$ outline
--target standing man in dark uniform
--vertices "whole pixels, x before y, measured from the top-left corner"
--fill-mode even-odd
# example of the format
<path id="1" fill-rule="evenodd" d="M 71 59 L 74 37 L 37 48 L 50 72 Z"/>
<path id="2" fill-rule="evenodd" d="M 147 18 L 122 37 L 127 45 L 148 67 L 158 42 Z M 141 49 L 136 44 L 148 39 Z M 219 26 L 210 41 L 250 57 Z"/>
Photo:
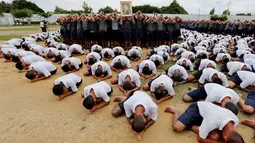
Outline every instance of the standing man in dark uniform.
<path id="1" fill-rule="evenodd" d="M 77 43 L 77 25 L 76 27 L 77 23 L 76 16 L 72 16 L 71 19 L 72 19 L 71 22 L 71 40 L 72 44 Z"/>
<path id="2" fill-rule="evenodd" d="M 89 24 L 90 30 L 90 35 L 91 39 L 90 37 L 91 43 L 92 45 L 97 44 L 98 44 L 98 17 L 95 15 L 94 15 L 90 17 L 90 23 L 89 21 L 90 26 Z"/>
<path id="3" fill-rule="evenodd" d="M 82 22 L 81 20 L 82 24 L 83 36 L 85 37 L 82 38 L 83 44 L 83 45 L 87 47 L 88 48 L 92 47 L 91 46 L 89 41 L 90 39 L 90 34 L 89 21 L 89 17 L 85 15 L 82 16 Z"/>
<path id="4" fill-rule="evenodd" d="M 155 36 L 156 32 L 155 21 L 153 17 L 149 17 L 145 22 L 146 31 L 145 35 L 148 46 L 146 47 L 154 47 L 155 45 Z"/>
<path id="5" fill-rule="evenodd" d="M 119 28 L 119 16 L 115 13 L 113 13 L 109 18 L 111 21 L 111 33 L 114 47 L 115 47 L 120 44 L 121 38 L 120 38 L 121 36 Z"/>
<path id="6" fill-rule="evenodd" d="M 105 13 L 100 13 L 99 17 L 98 15 L 99 19 L 99 36 L 100 34 L 99 39 L 100 39 L 99 43 L 101 42 L 102 47 L 104 48 L 108 47 L 107 44 L 107 40 L 109 40 L 105 37 L 107 37 L 107 30 L 108 28 L 107 23 L 108 25 L 107 21 L 107 17 L 103 14 Z"/>
<path id="7" fill-rule="evenodd" d="M 135 27 L 136 25 L 135 31 L 136 29 L 135 34 L 136 46 L 141 46 L 141 40 L 142 40 L 144 36 L 143 29 L 143 22 L 146 16 L 140 11 L 139 11 L 134 15 L 135 21 Z"/>

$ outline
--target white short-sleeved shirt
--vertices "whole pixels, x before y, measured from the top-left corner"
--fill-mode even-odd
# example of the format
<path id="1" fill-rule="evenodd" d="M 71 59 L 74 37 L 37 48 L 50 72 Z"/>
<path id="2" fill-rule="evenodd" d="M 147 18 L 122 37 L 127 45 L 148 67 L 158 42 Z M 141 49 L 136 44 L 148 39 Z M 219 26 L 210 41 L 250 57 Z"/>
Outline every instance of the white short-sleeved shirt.
<path id="1" fill-rule="evenodd" d="M 139 57 L 141 57 L 141 52 L 139 50 L 135 49 L 130 49 L 128 52 L 128 56 L 130 56 L 134 53 Z"/>
<path id="2" fill-rule="evenodd" d="M 207 51 L 207 49 L 203 46 L 196 46 L 194 47 L 195 51 L 202 50 Z"/>
<path id="3" fill-rule="evenodd" d="M 239 57 L 244 54 L 251 54 L 251 52 L 246 50 L 237 50 L 236 53 L 237 56 Z"/>
<path id="4" fill-rule="evenodd" d="M 216 63 L 214 61 L 207 59 L 202 59 L 200 63 L 200 65 L 198 69 L 199 71 L 203 70 L 203 69 L 208 67 L 209 64 L 211 64 L 213 68 L 215 68 L 216 70 L 217 66 Z"/>
<path id="5" fill-rule="evenodd" d="M 223 53 L 218 53 L 215 60 L 218 62 L 224 59 L 223 58 L 224 56 L 228 56 L 227 57 L 230 61 L 231 57 L 229 54 Z"/>
<path id="6" fill-rule="evenodd" d="M 107 83 L 104 81 L 102 81 L 100 82 L 86 86 L 84 89 L 84 96 L 85 98 L 89 96 L 90 91 L 93 89 L 95 94 L 96 98 L 102 98 L 105 102 L 109 102 L 110 100 L 110 99 L 107 93 L 111 92 L 112 90 L 111 86 Z"/>
<path id="7" fill-rule="evenodd" d="M 82 46 L 77 44 L 74 44 L 69 47 L 69 50 L 70 56 L 73 52 L 75 48 L 80 54 L 84 54 L 84 51 L 82 50 Z"/>
<path id="8" fill-rule="evenodd" d="M 132 69 L 129 69 L 124 71 L 120 73 L 119 72 L 118 79 L 118 85 L 122 85 L 125 81 L 125 78 L 128 76 L 130 76 L 132 82 L 134 82 L 137 87 L 140 87 L 141 86 L 141 82 L 139 73 L 136 71 Z"/>
<path id="9" fill-rule="evenodd" d="M 20 50 L 14 54 L 16 55 L 14 56 L 19 56 L 24 57 L 32 55 L 34 55 L 36 54 L 31 51 L 28 51 Z"/>
<path id="10" fill-rule="evenodd" d="M 80 69 L 79 65 L 82 64 L 82 61 L 79 59 L 75 57 L 71 57 L 67 58 L 64 58 L 62 61 L 61 67 L 62 66 L 64 66 L 67 60 L 68 61 L 69 61 L 71 65 L 75 67 L 75 69 Z"/>
<path id="11" fill-rule="evenodd" d="M 121 55 L 125 55 L 125 52 L 123 48 L 118 46 L 119 47 L 114 47 L 113 50 L 115 52 L 117 52 L 117 48 L 120 54 L 121 52 Z"/>
<path id="12" fill-rule="evenodd" d="M 63 49 L 67 51 L 68 51 L 67 45 L 63 43 L 59 44 L 56 46 L 56 50 L 57 48 L 58 50 L 60 49 L 64 50 Z"/>
<path id="13" fill-rule="evenodd" d="M 202 54 L 208 55 L 207 56 L 208 59 L 209 53 L 207 51 L 203 50 L 197 50 L 196 55 L 196 57 L 200 56 Z"/>
<path id="14" fill-rule="evenodd" d="M 68 51 L 62 50 L 57 50 L 59 51 L 55 54 L 58 55 L 59 55 L 63 58 L 69 58 L 70 57 L 69 53 L 70 54 Z"/>
<path id="15" fill-rule="evenodd" d="M 174 51 L 178 49 L 178 48 L 182 48 L 181 47 L 179 44 L 175 43 L 171 45 L 171 51 Z"/>
<path id="16" fill-rule="evenodd" d="M 46 48 L 44 51 L 44 55 L 47 56 L 47 55 L 50 51 L 55 55 L 57 55 L 58 49 L 54 48 Z"/>
<path id="17" fill-rule="evenodd" d="M 226 124 L 233 120 L 235 128 L 239 123 L 239 120 L 237 116 L 229 110 L 221 107 L 209 102 L 197 102 L 198 107 L 200 115 L 204 118 L 203 119 L 201 126 L 199 128 L 199 136 L 204 139 L 206 139 L 209 133 L 215 129 L 222 131 Z"/>
<path id="18" fill-rule="evenodd" d="M 113 66 L 114 66 L 114 64 L 118 62 L 120 60 L 121 61 L 121 65 L 124 67 L 125 66 L 129 68 L 131 67 L 131 65 L 130 61 L 126 56 L 120 55 L 118 56 L 116 56 L 112 61 L 110 65 Z"/>
<path id="19" fill-rule="evenodd" d="M 224 87 L 228 87 L 229 85 L 229 83 L 226 76 L 222 73 L 212 68 L 205 68 L 203 71 L 203 72 L 199 80 L 200 85 L 201 84 L 203 84 L 206 82 L 204 81 L 212 82 L 212 76 L 215 74 L 217 74 L 220 79 L 222 80 L 222 84 Z"/>
<path id="20" fill-rule="evenodd" d="M 43 55 L 45 48 L 37 44 L 29 44 L 30 50 L 34 50 L 32 51 L 37 52 L 40 54 L 38 55 Z"/>
<path id="21" fill-rule="evenodd" d="M 140 51 L 141 54 L 142 52 L 142 51 L 141 47 L 135 46 L 134 46 L 130 49 L 135 49 Z"/>
<path id="22" fill-rule="evenodd" d="M 187 80 L 189 76 L 185 68 L 179 65 L 175 65 L 171 66 L 168 70 L 167 76 L 168 75 L 170 77 L 172 77 L 174 73 L 174 71 L 178 69 L 182 75 L 182 78 L 185 80 Z"/>
<path id="23" fill-rule="evenodd" d="M 241 71 L 244 66 L 248 66 L 246 67 L 251 70 L 252 69 L 250 65 L 240 62 L 234 61 L 232 62 L 228 62 L 227 65 L 227 69 L 229 70 L 228 74 L 230 75 L 234 75 L 232 74 L 238 71 Z"/>
<path id="24" fill-rule="evenodd" d="M 245 88 L 249 86 L 255 86 L 255 73 L 248 71 L 238 71 L 237 73 L 239 77 L 242 81 L 240 84 L 241 89 L 242 88 Z"/>
<path id="25" fill-rule="evenodd" d="M 46 61 L 43 57 L 36 55 L 30 55 L 28 56 L 23 57 L 22 56 L 21 61 L 28 65 L 30 65 L 34 63 L 42 61 Z"/>
<path id="26" fill-rule="evenodd" d="M 99 55 L 97 52 L 93 52 L 89 53 L 86 57 L 87 63 L 92 56 L 96 59 L 96 62 L 99 62 L 101 59 L 100 53 Z"/>
<path id="27" fill-rule="evenodd" d="M 15 55 L 17 53 L 21 51 L 21 50 L 13 48 L 3 48 L 2 51 L 3 54 L 7 54 L 10 53 L 11 55 Z M 23 51 L 23 50 L 22 49 L 22 51 Z"/>
<path id="28" fill-rule="evenodd" d="M 189 68 L 191 68 L 189 69 L 193 71 L 194 70 L 194 66 L 190 60 L 185 58 L 183 58 L 179 59 L 176 63 L 178 65 L 182 65 L 183 61 L 186 61 L 186 66 L 187 64 Z"/>
<path id="29" fill-rule="evenodd" d="M 16 49 L 18 48 L 13 45 L 0 45 L 0 51 L 1 49 L 10 48 Z"/>
<path id="30" fill-rule="evenodd" d="M 14 38 L 12 39 L 7 41 L 6 44 L 10 45 L 19 46 L 20 46 L 23 41 L 23 40 L 18 38 Z"/>
<path id="31" fill-rule="evenodd" d="M 163 51 L 168 52 L 170 53 L 171 49 L 170 46 L 166 45 L 160 45 L 156 51 L 160 51 L 161 48 L 161 52 L 163 50 Z M 163 49 L 166 49 L 166 51 L 164 50 Z M 154 47 L 154 49 L 155 49 L 155 48 Z"/>
<path id="32" fill-rule="evenodd" d="M 165 46 L 160 46 L 153 49 L 153 50 L 157 52 L 160 51 L 168 52 L 166 51 L 168 51 Z"/>
<path id="33" fill-rule="evenodd" d="M 108 74 L 108 76 L 112 76 L 112 72 L 109 65 L 105 62 L 101 61 L 100 61 L 98 62 L 97 62 L 91 66 L 92 75 L 95 75 L 95 71 L 97 70 L 99 65 L 103 66 L 102 67 L 102 72 L 107 72 Z"/>
<path id="34" fill-rule="evenodd" d="M 124 107 L 126 115 L 129 119 L 131 117 L 134 112 L 135 114 L 135 109 L 138 105 L 142 105 L 143 106 L 145 110 L 144 115 L 146 116 L 150 116 L 151 119 L 155 121 L 157 120 L 157 112 L 158 108 L 156 104 L 153 101 L 149 95 L 142 91 L 137 91 L 133 93 L 133 94 L 129 99 L 124 102 Z"/>
<path id="35" fill-rule="evenodd" d="M 222 103 L 222 100 L 227 97 L 230 97 L 232 102 L 235 104 L 237 104 L 239 100 L 239 96 L 238 95 L 234 90 L 230 89 L 218 84 L 214 83 L 208 83 L 204 85 L 204 88 L 207 94 L 207 96 L 205 100 L 205 101 L 210 102 Z"/>
<path id="36" fill-rule="evenodd" d="M 157 70 L 156 72 L 156 67 L 155 63 L 150 60 L 146 60 L 142 61 L 139 65 L 139 73 L 142 73 L 143 69 L 147 63 L 148 66 L 149 64 L 149 69 L 151 70 L 153 74 L 156 74 Z"/>
<path id="37" fill-rule="evenodd" d="M 35 70 L 39 73 L 45 74 L 44 75 L 45 77 L 49 77 L 51 75 L 50 71 L 51 72 L 57 69 L 55 65 L 54 65 L 50 62 L 45 61 L 42 61 L 34 63 L 29 66 L 29 70 L 35 69 L 33 70 Z"/>
<path id="38" fill-rule="evenodd" d="M 95 52 L 96 48 L 97 49 L 101 52 L 99 53 L 100 55 L 102 51 L 102 47 L 99 45 L 96 44 L 91 47 L 91 52 Z"/>
<path id="39" fill-rule="evenodd" d="M 168 95 L 172 96 L 176 95 L 175 94 L 173 87 L 173 82 L 171 78 L 166 75 L 160 75 L 158 78 L 154 79 L 151 83 L 150 91 L 153 92 L 155 92 L 156 88 L 161 84 L 165 85 L 164 86 L 164 90 L 165 88 L 168 92 Z"/>
<path id="40" fill-rule="evenodd" d="M 81 77 L 73 73 L 69 73 L 71 74 L 68 74 L 58 78 L 54 81 L 54 85 L 60 84 L 62 82 L 65 86 L 67 88 L 71 88 L 73 92 L 77 92 L 78 90 L 77 86 L 75 85 L 80 82 L 81 82 L 82 78 L 81 80 Z"/>
<path id="41" fill-rule="evenodd" d="M 167 56 L 167 61 L 170 60 L 170 56 L 167 52 L 159 51 L 158 50 L 157 55 L 160 55 L 162 57 Z"/>
<path id="42" fill-rule="evenodd" d="M 223 53 L 227 53 L 226 49 L 222 48 L 214 48 L 213 51 L 214 56 L 215 55 L 221 52 L 222 50 Z"/>
<path id="43" fill-rule="evenodd" d="M 158 55 L 155 55 L 155 54 L 151 56 L 150 57 L 149 61 L 150 60 L 154 62 L 156 61 L 156 58 L 160 63 L 162 65 L 164 65 L 164 60 L 162 56 Z"/>
<path id="44" fill-rule="evenodd" d="M 102 52 L 102 57 L 105 58 L 104 56 L 105 52 L 109 52 L 107 53 L 112 57 L 114 57 L 114 53 L 112 49 L 108 48 L 104 48 L 103 50 L 102 48 L 101 54 Z"/>
<path id="45" fill-rule="evenodd" d="M 183 48 L 180 48 L 176 50 L 174 55 L 176 56 L 177 55 L 181 54 L 186 51 L 187 51 L 187 50 Z"/>
<path id="46" fill-rule="evenodd" d="M 195 59 L 195 54 L 193 52 L 189 51 L 186 51 L 181 54 L 181 58 L 187 58 L 188 59 L 191 54 L 191 57 Z"/>

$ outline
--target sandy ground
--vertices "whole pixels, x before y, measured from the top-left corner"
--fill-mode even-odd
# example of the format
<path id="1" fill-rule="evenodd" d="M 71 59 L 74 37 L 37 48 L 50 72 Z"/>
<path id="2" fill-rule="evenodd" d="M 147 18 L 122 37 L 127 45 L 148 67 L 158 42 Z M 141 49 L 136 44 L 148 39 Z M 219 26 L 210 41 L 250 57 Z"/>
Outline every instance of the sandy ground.
<path id="1" fill-rule="evenodd" d="M 61 70 L 60 65 L 57 65 L 58 69 L 57 74 L 48 79 L 39 82 L 31 83 L 25 78 L 24 73 L 19 73 L 16 69 L 14 63 L 5 63 L 3 59 L 0 59 L 0 125 L 0 143 L 7 143 L 43 142 L 66 143 L 70 142 L 77 143 L 81 142 L 92 143 L 115 143 L 120 142 L 129 143 L 138 142 L 136 135 L 131 129 L 127 121 L 125 116 L 115 118 L 111 116 L 111 110 L 116 103 L 113 102 L 114 97 L 122 95 L 117 86 L 113 86 L 113 93 L 111 97 L 111 103 L 107 106 L 91 114 L 81 105 L 83 100 L 80 96 L 81 92 L 83 92 L 83 88 L 88 85 L 97 82 L 91 77 L 83 77 L 82 73 L 86 70 L 85 67 L 75 73 L 82 77 L 84 81 L 80 87 L 77 93 L 60 101 L 53 95 L 52 90 L 54 80 L 59 77 L 66 74 Z M 186 131 L 182 133 L 177 133 L 173 131 L 172 124 L 172 115 L 163 112 L 167 106 L 176 106 L 180 108 L 182 112 L 190 105 L 183 102 L 182 97 L 188 86 L 197 86 L 193 83 L 183 85 L 177 86 L 175 89 L 176 94 L 174 98 L 159 105 L 158 112 L 158 119 L 154 125 L 145 133 L 141 142 L 144 143 L 170 143 L 168 142 L 177 143 L 196 143 L 196 135 L 190 131 Z M 254 143 L 254 130 L 248 127 L 242 125 L 238 125 L 237 130 L 243 137 L 246 143 Z M 255 115 L 247 115 L 240 112 L 238 116 L 240 120 L 247 119 L 255 119 Z M 139 62 L 132 62 L 133 69 Z M 78 57 L 84 62 L 85 56 Z M 112 76 L 116 78 L 116 73 Z M 106 81 L 110 84 L 110 79 Z M 143 56 L 144 56 L 146 51 L 145 49 Z M 142 79 L 144 84 L 146 82 Z"/>

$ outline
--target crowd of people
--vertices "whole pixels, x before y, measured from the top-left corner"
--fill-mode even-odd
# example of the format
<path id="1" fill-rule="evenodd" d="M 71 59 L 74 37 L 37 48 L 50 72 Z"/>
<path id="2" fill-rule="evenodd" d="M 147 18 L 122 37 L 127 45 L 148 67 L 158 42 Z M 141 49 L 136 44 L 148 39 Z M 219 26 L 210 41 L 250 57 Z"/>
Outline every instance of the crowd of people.
<path id="1" fill-rule="evenodd" d="M 69 46 L 63 43 L 59 42 L 61 37 L 60 31 L 54 32 L 34 34 L 21 39 L 15 38 L 7 41 L 5 45 L 0 46 L 0 54 L 7 61 L 12 61 L 16 63 L 15 66 L 19 71 L 26 70 L 25 77 L 32 82 L 39 81 L 48 78 L 53 78 L 58 71 L 55 65 L 61 63 L 61 69 L 67 74 L 55 79 L 52 91 L 60 101 L 72 94 L 79 92 L 84 99 L 82 103 L 85 109 L 92 113 L 110 104 L 111 93 L 117 90 L 123 94 L 113 99 L 116 103 L 111 112 L 113 117 L 118 117 L 125 114 L 132 129 L 136 133 L 139 140 L 141 140 L 144 133 L 156 122 L 158 115 L 158 107 L 160 103 L 168 101 L 176 97 L 175 88 L 189 82 L 198 83 L 198 88 L 193 87 L 189 87 L 183 97 L 183 101 L 188 103 L 193 102 L 182 115 L 178 107 L 169 106 L 165 108 L 165 112 L 173 114 L 172 125 L 175 131 L 180 132 L 186 130 L 191 130 L 198 135 L 198 142 L 218 142 L 221 138 L 223 142 L 234 143 L 245 143 L 242 137 L 235 129 L 240 122 L 237 116 L 239 110 L 238 105 L 244 113 L 253 114 L 255 110 L 255 54 L 255 41 L 253 37 L 246 37 L 217 34 L 208 34 L 182 29 L 180 35 L 184 40 L 180 43 L 174 43 L 170 45 L 160 45 L 145 54 L 140 46 L 133 46 L 129 49 L 118 46 L 111 48 L 107 48 L 107 45 L 101 46 L 97 44 L 92 45 L 88 50 L 84 50 L 83 46 L 79 44 L 73 44 Z M 86 81 L 88 76 L 92 76 L 95 79 L 95 83 L 84 87 L 82 91 L 79 88 L 83 81 Z M 248 97 L 244 100 L 242 95 L 232 89 L 236 87 L 247 92 Z M 255 128 L 255 121 L 245 120 L 241 123 Z M 171 62 L 175 62 L 167 67 L 163 73 L 156 72 L 164 65 Z M 84 77 L 78 76 L 75 72 L 85 68 Z M 63 35 L 65 40 L 73 38 L 64 31 Z M 44 39 L 46 48 L 36 42 Z M 133 70 L 130 65 L 134 62 L 140 62 Z M 146 79 L 149 81 L 142 86 L 142 79 Z M 113 90 L 112 85 L 117 85 L 119 89 Z M 82 61 L 75 56 L 83 57 L 85 61 Z M 113 71 L 119 74 L 113 78 Z M 111 84 L 104 81 L 111 78 Z M 64 19 L 71 19 L 78 16 L 62 18 Z M 144 54 L 148 55 L 146 59 L 141 58 Z M 143 91 L 150 91 L 148 94 Z"/>
<path id="2" fill-rule="evenodd" d="M 200 32 L 208 33 L 213 34 L 225 34 L 225 35 L 229 34 L 233 36 L 239 35 L 244 37 L 249 36 L 255 37 L 255 22 L 249 21 L 232 21 L 234 22 L 228 21 L 221 21 L 203 20 L 198 21 L 192 20 L 188 20 L 186 21 L 182 21 L 181 27 L 190 30 L 194 30 Z"/>
<path id="3" fill-rule="evenodd" d="M 153 47 L 158 46 L 164 44 L 169 45 L 174 42 L 177 42 L 178 38 L 180 35 L 180 27 L 181 19 L 177 17 L 173 18 L 160 16 L 154 16 L 150 17 L 138 11 L 137 13 L 133 14 L 133 16 L 121 16 L 115 13 L 109 14 L 100 13 L 99 15 L 76 15 L 58 18 L 57 22 L 61 25 L 61 34 L 65 37 L 64 41 L 67 43 L 77 43 L 83 45 L 81 46 L 90 47 L 94 44 L 99 44 L 105 47 L 121 46 L 127 49 L 131 49 L 132 45 Z"/>

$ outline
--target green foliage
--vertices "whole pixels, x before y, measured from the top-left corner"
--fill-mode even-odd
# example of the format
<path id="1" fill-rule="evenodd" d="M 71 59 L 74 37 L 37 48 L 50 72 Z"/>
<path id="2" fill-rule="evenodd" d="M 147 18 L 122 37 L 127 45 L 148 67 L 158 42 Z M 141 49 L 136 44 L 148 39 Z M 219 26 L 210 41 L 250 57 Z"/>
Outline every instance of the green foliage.
<path id="1" fill-rule="evenodd" d="M 238 13 L 235 15 L 240 16 L 251 16 L 253 14 L 249 13 L 245 14 L 246 13 Z"/>
<path id="2" fill-rule="evenodd" d="M 172 0 L 174 1 L 169 5 L 170 6 L 164 7 L 165 6 L 161 7 L 161 13 L 174 14 L 188 14 L 188 12 L 181 6 L 179 4 L 176 0 Z"/>
<path id="3" fill-rule="evenodd" d="M 230 13 L 229 9 L 227 9 L 223 11 L 222 15 L 230 15 Z"/>
<path id="4" fill-rule="evenodd" d="M 45 18 L 49 18 L 48 17 L 52 16 L 53 13 L 51 12 L 45 12 L 47 13 L 43 12 L 45 13 L 41 13 L 39 14 Z"/>
<path id="5" fill-rule="evenodd" d="M 255 22 L 255 18 L 254 20 L 251 21 L 254 22 Z"/>
<path id="6" fill-rule="evenodd" d="M 73 15 L 71 14 L 83 13 L 83 10 L 71 10 L 69 11 L 61 8 L 57 6 L 56 5 L 54 12 L 54 14 L 69 14 Z"/>
<path id="7" fill-rule="evenodd" d="M 11 11 L 12 5 L 9 3 L 7 3 L 3 1 L 1 2 L 0 3 L 0 14 L 1 12 L 4 13 L 10 13 Z"/>
<path id="8" fill-rule="evenodd" d="M 209 15 L 214 15 L 215 11 L 215 8 L 214 8 L 210 11 Z"/>
<path id="9" fill-rule="evenodd" d="M 12 9 L 14 10 L 18 10 L 16 9 L 20 10 L 24 9 L 28 9 L 34 12 L 35 13 L 41 13 L 45 12 L 34 3 L 30 2 L 26 0 L 13 0 L 12 3 Z"/>
<path id="10" fill-rule="evenodd" d="M 106 8 L 100 8 L 98 11 L 98 13 L 103 12 L 104 13 L 108 13 L 117 12 L 117 9 L 114 10 L 114 9 L 108 6 L 104 7 Z"/>
<path id="11" fill-rule="evenodd" d="M 14 10 L 11 12 L 14 17 L 19 18 L 24 18 L 31 17 L 33 13 L 34 12 L 29 9 L 17 9 L 15 10 Z"/>
<path id="12" fill-rule="evenodd" d="M 82 7 L 84 11 L 84 13 L 91 13 L 92 12 L 92 8 L 84 1 Z"/>
<path id="13" fill-rule="evenodd" d="M 154 6 L 148 5 L 142 5 L 140 6 L 133 6 L 132 9 L 133 13 L 135 13 L 139 11 L 139 10 L 144 13 L 155 13 L 153 12 L 157 13 L 160 13 L 160 11 L 161 13 L 160 8 Z"/>
<path id="14" fill-rule="evenodd" d="M 228 20 L 228 17 L 225 15 L 220 15 L 222 16 L 216 15 L 212 15 L 210 19 L 210 20 L 217 21 L 217 20 L 220 21 L 224 21 Z"/>

